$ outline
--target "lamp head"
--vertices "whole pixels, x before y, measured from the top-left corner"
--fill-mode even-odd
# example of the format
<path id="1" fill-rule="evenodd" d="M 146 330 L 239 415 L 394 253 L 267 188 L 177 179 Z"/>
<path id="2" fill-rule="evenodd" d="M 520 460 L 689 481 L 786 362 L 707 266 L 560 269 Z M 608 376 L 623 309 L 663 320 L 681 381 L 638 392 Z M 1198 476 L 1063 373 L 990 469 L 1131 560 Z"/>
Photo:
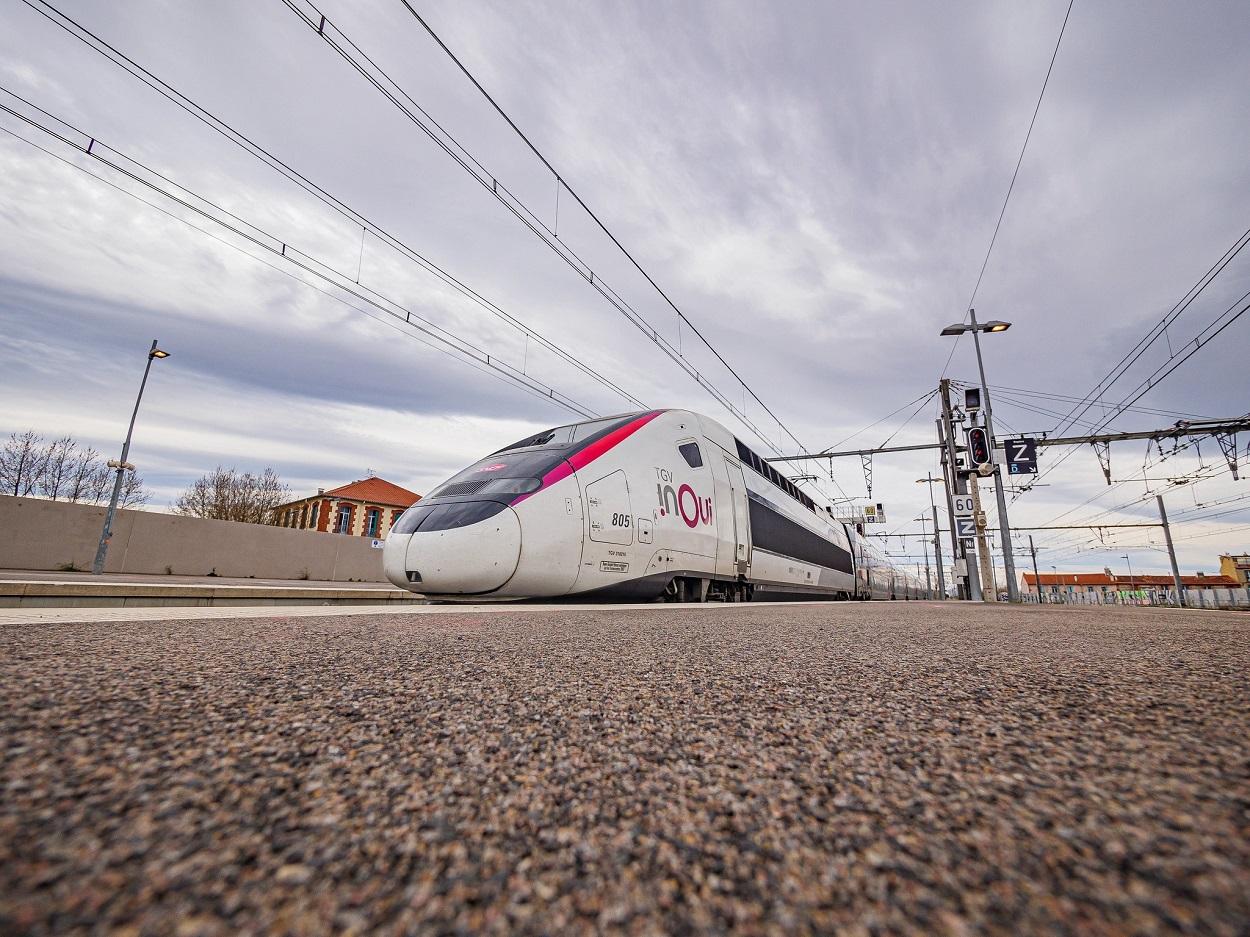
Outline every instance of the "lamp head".
<path id="1" fill-rule="evenodd" d="M 993 320 L 983 324 L 981 327 L 984 331 L 993 333 L 1005 331 L 1010 328 L 1011 323 L 999 320 Z"/>
<path id="2" fill-rule="evenodd" d="M 160 348 L 153 348 L 149 355 L 149 358 L 161 359 L 169 357 L 170 353 Z"/>
<path id="3" fill-rule="evenodd" d="M 962 323 L 955 323 L 944 328 L 941 332 L 941 336 L 952 336 L 959 335 L 970 329 L 970 326 L 967 326 Z"/>

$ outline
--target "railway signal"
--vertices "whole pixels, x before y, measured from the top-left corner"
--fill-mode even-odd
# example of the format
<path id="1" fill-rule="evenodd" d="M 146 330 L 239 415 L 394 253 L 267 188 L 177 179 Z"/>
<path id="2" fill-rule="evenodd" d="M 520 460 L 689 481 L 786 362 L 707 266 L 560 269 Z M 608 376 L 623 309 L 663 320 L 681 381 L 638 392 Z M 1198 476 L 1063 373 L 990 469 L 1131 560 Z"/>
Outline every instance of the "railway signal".
<path id="1" fill-rule="evenodd" d="M 967 444 L 972 466 L 982 474 L 989 474 L 993 464 L 993 459 L 987 430 L 982 427 L 972 427 L 967 434 Z"/>

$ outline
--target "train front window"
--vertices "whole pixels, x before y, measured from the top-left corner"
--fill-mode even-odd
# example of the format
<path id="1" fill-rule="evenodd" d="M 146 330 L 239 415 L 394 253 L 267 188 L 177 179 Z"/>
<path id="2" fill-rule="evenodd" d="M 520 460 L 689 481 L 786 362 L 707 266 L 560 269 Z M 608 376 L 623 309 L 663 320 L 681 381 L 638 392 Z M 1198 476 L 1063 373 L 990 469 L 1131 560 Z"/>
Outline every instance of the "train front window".
<path id="1" fill-rule="evenodd" d="M 563 426 L 546 430 L 524 438 L 497 451 L 498 453 L 502 453 L 520 449 L 554 447 L 567 445 L 571 440 L 574 426 Z"/>
<path id="2" fill-rule="evenodd" d="M 465 527 L 482 521 L 507 509 L 505 504 L 493 501 L 473 501 L 471 502 L 452 503 L 434 506 L 434 510 L 421 523 L 419 528 L 423 533 Z"/>
<path id="3" fill-rule="evenodd" d="M 410 508 L 401 516 L 392 529 L 393 534 L 409 534 L 419 531 L 428 532 L 452 529 L 467 526 L 487 519 L 503 511 L 507 507 L 504 503 L 493 501 L 470 501 L 433 505 L 423 504 Z"/>
<path id="4" fill-rule="evenodd" d="M 615 424 L 622 422 L 620 416 L 607 419 L 600 420 L 574 425 L 572 428 L 572 442 L 578 442 L 587 438 Z"/>
<path id="5" fill-rule="evenodd" d="M 613 427 L 625 424 L 638 414 L 626 414 L 548 429 L 522 439 L 504 448 L 497 450 L 496 455 L 517 450 L 542 448 L 547 449 L 562 448 L 572 444 L 581 443 Z"/>

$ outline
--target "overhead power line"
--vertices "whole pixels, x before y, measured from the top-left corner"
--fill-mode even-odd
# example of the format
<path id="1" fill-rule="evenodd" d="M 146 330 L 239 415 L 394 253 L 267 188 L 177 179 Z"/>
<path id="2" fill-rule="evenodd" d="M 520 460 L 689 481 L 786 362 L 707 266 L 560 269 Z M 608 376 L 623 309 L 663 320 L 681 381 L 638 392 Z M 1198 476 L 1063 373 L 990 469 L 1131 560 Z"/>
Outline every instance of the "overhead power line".
<path id="1" fill-rule="evenodd" d="M 1011 196 L 1013 192 L 1032 133 L 1034 129 L 1072 9 L 1074 0 L 1070 0 L 1068 5 L 1029 124 L 999 215 L 996 221 L 983 263 L 965 310 L 973 308 L 975 300 L 990 260 Z M 941 375 L 945 377 L 963 333 L 960 333 L 953 342 Z"/>
<path id="2" fill-rule="evenodd" d="M 77 152 L 271 254 L 282 261 L 391 316 L 409 328 L 479 366 L 484 366 L 508 382 L 548 400 L 584 418 L 593 418 L 599 414 L 583 404 L 507 364 L 483 349 L 428 320 L 399 303 L 366 286 L 357 283 L 348 275 L 299 250 L 286 241 L 126 155 L 59 117 L 33 105 L 1 86 L 0 91 L 24 103 L 57 124 L 89 141 L 85 144 L 71 139 L 45 122 L 0 103 L 0 111 L 14 117 Z M 66 163 L 137 198 L 133 193 L 38 145 L 7 128 L 0 128 Z M 106 157 L 105 152 L 112 153 L 134 168 L 130 169 Z"/>
<path id="3" fill-rule="evenodd" d="M 1121 401 L 1116 405 L 1116 409 L 1095 427 L 1095 432 L 1106 428 L 1123 410 L 1126 405 L 1131 405 L 1154 388 L 1194 355 L 1222 333 L 1250 309 L 1250 290 L 1217 316 L 1194 337 L 1187 341 Z M 1069 450 L 1035 477 L 1032 482 L 1017 493 L 1016 498 L 1052 472 L 1068 458 L 1074 450 Z"/>
<path id="4" fill-rule="evenodd" d="M 780 453 L 781 447 L 737 405 L 637 311 L 606 283 L 552 230 L 445 128 L 440 125 L 382 68 L 310 0 L 283 0 L 284 4 L 346 62 L 432 140 L 447 155 L 479 183 L 540 240 L 576 272 L 612 306 L 756 436 L 770 450 Z M 673 310 L 682 322 L 789 439 L 801 447 L 797 437 L 702 333 L 536 147 L 425 22 L 417 19 L 522 139 L 553 176 L 557 184 L 579 205 Z M 846 495 L 830 472 L 831 482 Z"/>
<path id="5" fill-rule="evenodd" d="M 27 6 L 202 123 L 307 192 L 350 222 L 360 227 L 474 303 L 623 399 L 631 406 L 644 410 L 647 405 L 583 362 L 476 291 L 384 228 L 317 184 L 263 146 L 193 100 L 46 0 L 22 0 Z"/>
<path id="6" fill-rule="evenodd" d="M 1005 392 L 1025 397 L 1033 397 L 1057 401 L 1085 401 L 1089 396 L 1083 397 L 1020 388 L 1003 385 L 989 385 L 989 389 L 998 394 Z M 1162 416 L 1174 417 L 1178 419 L 1211 419 L 1206 415 L 1182 411 L 1140 406 L 1125 407 L 1124 410 Z M 1104 399 L 1098 398 L 1090 401 L 1093 405 L 1113 406 L 1114 402 Z M 977 382 L 953 381 L 955 383 L 966 385 Z"/>
<path id="7" fill-rule="evenodd" d="M 1246 229 L 1224 253 L 1174 305 L 1116 365 L 1055 425 L 1053 431 L 1058 432 L 1094 405 L 1094 398 L 1108 390 L 1162 337 L 1167 334 L 1169 328 L 1228 266 L 1250 242 L 1250 229 Z M 1123 409 L 1117 409 L 1111 416 L 1117 415 Z"/>
<path id="8" fill-rule="evenodd" d="M 1063 21 L 1033 113 L 998 217 L 994 228 L 984 261 L 978 275 L 977 280 L 966 308 L 972 308 L 995 245 L 1005 214 L 1010 199 L 1042 104 L 1072 9 L 1074 0 L 1070 0 Z"/>

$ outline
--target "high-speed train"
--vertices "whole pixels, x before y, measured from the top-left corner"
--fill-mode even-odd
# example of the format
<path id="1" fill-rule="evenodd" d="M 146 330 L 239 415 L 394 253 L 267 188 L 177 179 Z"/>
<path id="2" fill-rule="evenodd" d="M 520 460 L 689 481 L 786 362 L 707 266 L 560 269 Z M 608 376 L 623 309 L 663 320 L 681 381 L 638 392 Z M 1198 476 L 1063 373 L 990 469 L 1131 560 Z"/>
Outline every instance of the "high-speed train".
<path id="1" fill-rule="evenodd" d="M 460 601 L 540 599 L 711 601 L 854 599 L 909 599 L 924 596 L 923 584 L 892 565 L 850 525 L 843 524 L 713 419 L 683 409 L 638 412 L 547 429 L 499 450 L 452 477 L 400 516 L 385 540 L 383 565 L 394 584 L 434 599 Z"/>

